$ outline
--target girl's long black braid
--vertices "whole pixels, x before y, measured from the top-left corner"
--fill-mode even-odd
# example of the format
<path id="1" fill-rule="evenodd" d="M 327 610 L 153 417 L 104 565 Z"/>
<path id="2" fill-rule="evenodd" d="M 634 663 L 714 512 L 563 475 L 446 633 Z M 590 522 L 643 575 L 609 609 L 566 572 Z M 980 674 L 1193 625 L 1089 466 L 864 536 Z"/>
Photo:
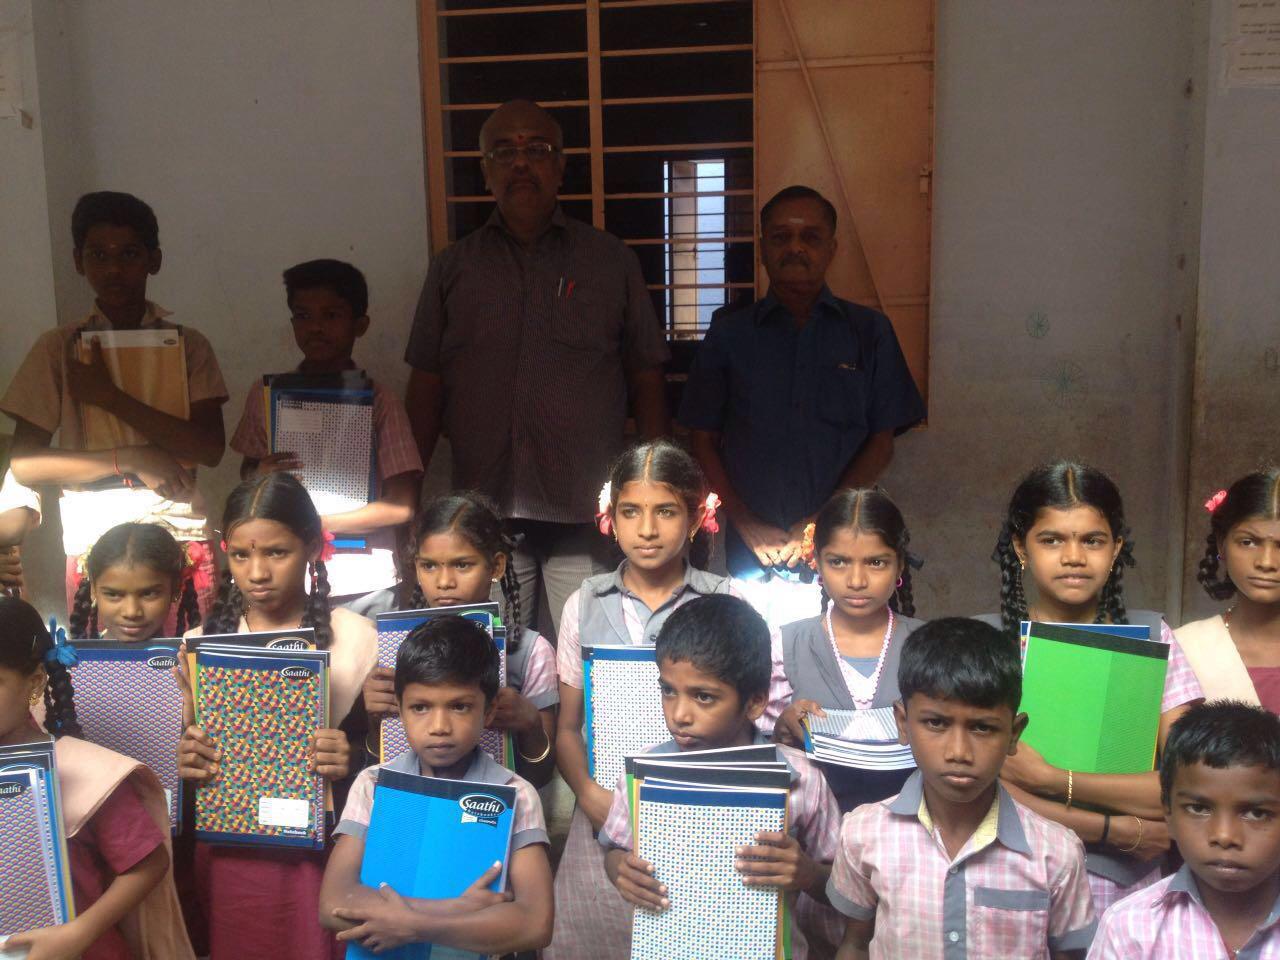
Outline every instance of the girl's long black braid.
<path id="1" fill-rule="evenodd" d="M 1023 582 L 1023 566 L 1014 547 L 1012 528 L 1006 523 L 999 537 L 992 559 L 998 563 L 1001 575 L 1000 608 L 1002 627 L 1005 633 L 1016 639 L 1020 637 L 1021 623 L 1028 617 L 1028 608 Z"/>
<path id="2" fill-rule="evenodd" d="M 96 611 L 92 598 L 92 587 L 88 576 L 83 576 L 75 593 L 69 619 L 69 631 L 71 638 L 77 640 L 96 639 L 98 633 Z"/>
<path id="3" fill-rule="evenodd" d="M 189 629 L 200 624 L 201 620 L 198 604 L 197 593 L 193 578 L 187 575 L 184 579 L 179 596 L 176 617 L 176 633 L 180 637 Z"/>
<path id="4" fill-rule="evenodd" d="M 329 649 L 332 641 L 331 614 L 328 601 L 330 590 L 325 563 L 318 559 L 311 564 L 311 589 L 300 626 L 304 628 L 312 628 L 315 632 L 316 649 L 323 650 Z"/>
<path id="5" fill-rule="evenodd" d="M 1236 586 L 1231 580 L 1229 574 L 1221 570 L 1220 549 L 1216 535 L 1211 530 L 1206 539 L 1205 553 L 1199 562 L 1196 579 L 1212 598 L 1219 601 L 1230 599 L 1236 593 Z"/>
<path id="6" fill-rule="evenodd" d="M 1132 567 L 1136 565 L 1129 537 L 1129 531 L 1125 528 L 1117 535 L 1124 538 L 1124 543 L 1115 560 L 1111 573 L 1102 590 L 1094 623 L 1125 624 L 1129 623 L 1123 593 L 1123 571 L 1125 567 Z"/>
<path id="7" fill-rule="evenodd" d="M 204 624 L 204 633 L 212 635 L 238 632 L 239 623 L 245 612 L 245 604 L 243 595 L 228 568 L 223 571 L 217 597 Z"/>
<path id="8" fill-rule="evenodd" d="M 47 681 L 44 692 L 44 700 L 46 708 L 45 728 L 55 737 L 67 735 L 78 737 L 83 736 L 74 705 L 74 690 L 68 668 L 59 661 L 45 662 Z"/>

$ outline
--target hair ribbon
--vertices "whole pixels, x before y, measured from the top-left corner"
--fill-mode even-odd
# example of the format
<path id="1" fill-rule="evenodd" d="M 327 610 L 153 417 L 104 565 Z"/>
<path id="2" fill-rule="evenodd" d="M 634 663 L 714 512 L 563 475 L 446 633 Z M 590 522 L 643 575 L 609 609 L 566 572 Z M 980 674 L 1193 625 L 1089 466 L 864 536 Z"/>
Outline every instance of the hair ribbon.
<path id="1" fill-rule="evenodd" d="M 1204 504 L 1205 509 L 1211 514 L 1215 513 L 1227 497 L 1228 491 L 1225 489 L 1220 489 L 1209 498 Z"/>
<path id="2" fill-rule="evenodd" d="M 50 665 L 56 662 L 68 668 L 73 667 L 79 664 L 79 656 L 74 646 L 68 641 L 65 629 L 57 624 L 56 619 L 50 617 L 49 626 L 50 633 L 53 640 L 53 646 L 44 654 L 44 662 Z"/>

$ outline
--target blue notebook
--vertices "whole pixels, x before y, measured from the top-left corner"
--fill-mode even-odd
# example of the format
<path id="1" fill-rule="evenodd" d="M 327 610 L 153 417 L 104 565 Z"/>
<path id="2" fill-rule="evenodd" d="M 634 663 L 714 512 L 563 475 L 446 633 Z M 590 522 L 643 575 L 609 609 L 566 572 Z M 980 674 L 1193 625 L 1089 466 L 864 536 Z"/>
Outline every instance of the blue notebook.
<path id="1" fill-rule="evenodd" d="M 375 888 L 384 883 L 401 895 L 412 898 L 441 899 L 456 898 L 495 862 L 503 863 L 503 872 L 491 888 L 496 891 L 504 888 L 513 829 L 516 787 L 419 776 L 385 769 L 379 769 L 360 877 L 362 884 Z M 347 960 L 449 960 L 482 956 L 470 952 L 427 944 L 412 944 L 376 955 L 355 943 L 348 945 Z"/>
<path id="2" fill-rule="evenodd" d="M 53 742 L 52 739 L 0 748 L 0 936 L 66 923 L 75 917 Z"/>

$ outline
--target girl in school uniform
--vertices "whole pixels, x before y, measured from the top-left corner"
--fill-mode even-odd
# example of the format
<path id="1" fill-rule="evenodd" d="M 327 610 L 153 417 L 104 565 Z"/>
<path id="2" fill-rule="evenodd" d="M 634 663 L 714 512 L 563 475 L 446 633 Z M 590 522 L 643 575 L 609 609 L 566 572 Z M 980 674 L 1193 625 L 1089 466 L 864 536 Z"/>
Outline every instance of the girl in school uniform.
<path id="1" fill-rule="evenodd" d="M 43 702 L 45 727 L 55 738 L 55 750 L 76 918 L 67 924 L 18 933 L 8 938 L 5 948 L 33 960 L 158 960 L 195 958 L 183 925 L 172 877 L 168 806 L 159 780 L 147 767 L 125 756 L 80 740 L 68 667 L 76 664 L 76 653 L 63 637 L 56 643 L 34 608 L 19 599 L 0 597 L 0 744 L 13 745 L 45 737 L 30 709 Z"/>
<path id="2" fill-rule="evenodd" d="M 730 592 L 729 579 L 705 572 L 718 502 L 695 459 L 673 443 L 661 439 L 632 447 L 616 461 L 601 495 L 597 520 L 603 535 L 614 537 L 626 558 L 615 571 L 589 578 L 567 599 L 557 640 L 560 704 L 557 737 L 557 766 L 578 800 L 555 881 L 556 913 L 552 945 L 542 953 L 547 960 L 607 960 L 629 956 L 631 909 L 605 876 L 603 851 L 594 837 L 608 814 L 613 792 L 596 784 L 590 775 L 582 730 L 584 719 L 582 643 L 653 645 L 660 627 L 673 610 L 694 597 Z"/>
<path id="3" fill-rule="evenodd" d="M 314 628 L 318 648 L 330 650 L 330 718 L 337 728 L 316 730 L 313 745 L 313 769 L 332 783 L 345 781 L 351 771 L 351 743 L 363 742 L 365 719 L 359 699 L 361 686 L 376 661 L 376 631 L 371 621 L 341 608 L 330 610 L 324 559 L 328 543 L 310 496 L 294 476 L 280 471 L 240 484 L 229 496 L 221 525 L 228 562 L 217 601 L 204 625 L 185 636 Z M 336 941 L 316 921 L 326 853 L 285 848 L 220 846 L 198 843 L 196 869 L 199 894 L 208 923 L 210 960 L 269 957 L 275 960 L 307 960 L 342 955 Z M 187 725 L 179 749 L 180 775 L 197 787 L 217 776 L 218 746 L 196 725 L 185 656 L 178 656 Z"/>
<path id="4" fill-rule="evenodd" d="M 1125 522 L 1122 499 L 1116 485 L 1103 472 L 1078 463 L 1058 462 L 1034 469 L 1015 489 L 994 555 L 1002 573 L 1001 614 L 979 617 L 1000 627 L 1017 643 L 1022 620 L 1065 623 L 1144 624 L 1150 627 L 1151 638 L 1171 645 L 1159 722 L 1159 744 L 1163 743 L 1170 725 L 1204 696 L 1172 632 L 1159 612 L 1126 610 L 1122 582 L 1123 568 L 1134 566 L 1132 538 Z M 1090 885 L 1098 915 L 1120 898 L 1160 878 L 1160 856 L 1170 847 L 1157 773 L 1095 774 L 1054 768 L 1030 744 L 1020 743 L 1016 754 L 1006 758 L 1001 778 L 1016 798 L 1040 814 L 1072 828 L 1085 843 Z"/>
<path id="5" fill-rule="evenodd" d="M 166 529 L 157 525 L 132 522 L 115 526 L 102 535 L 84 558 L 85 574 L 75 593 L 69 625 L 73 639 L 105 639 L 141 643 L 168 635 L 164 630 L 176 603 L 176 636 L 201 622 L 193 576 L 196 568 L 184 549 Z"/>
<path id="6" fill-rule="evenodd" d="M 1208 700 L 1229 699 L 1261 705 L 1273 713 L 1280 713 L 1280 468 L 1248 474 L 1206 501 L 1211 526 L 1197 578 L 1214 600 L 1232 602 L 1224 613 L 1184 625 L 1174 632 Z"/>
<path id="7" fill-rule="evenodd" d="M 783 665 L 784 677 L 774 686 L 787 702 L 775 728 L 776 740 L 803 749 L 802 719 L 811 714 L 823 717 L 825 709 L 851 710 L 890 707 L 900 697 L 896 677 L 902 643 L 923 621 L 915 619 L 908 548 L 909 534 L 902 514 L 886 494 L 874 489 L 843 489 L 821 508 L 805 539 L 805 560 L 818 572 L 822 590 L 821 614 L 781 627 L 781 648 L 773 657 Z M 842 811 L 897 794 L 911 771 L 863 772 L 824 763 L 822 767 Z"/>
<path id="8" fill-rule="evenodd" d="M 468 491 L 435 498 L 423 508 L 415 523 L 410 561 L 415 573 L 415 585 L 406 609 L 418 609 L 488 602 L 493 584 L 498 584 L 505 605 L 504 614 L 509 633 L 506 654 L 507 685 L 499 691 L 492 727 L 508 731 L 515 739 L 517 772 L 536 787 L 546 785 L 554 771 L 555 715 L 559 697 L 554 649 L 546 638 L 520 625 L 519 588 L 512 557 L 515 546 L 492 502 L 482 494 Z M 398 709 L 394 688 L 394 669 L 376 666 L 364 684 L 364 703 L 370 717 L 394 714 Z M 377 757 L 372 728 L 367 750 Z"/>

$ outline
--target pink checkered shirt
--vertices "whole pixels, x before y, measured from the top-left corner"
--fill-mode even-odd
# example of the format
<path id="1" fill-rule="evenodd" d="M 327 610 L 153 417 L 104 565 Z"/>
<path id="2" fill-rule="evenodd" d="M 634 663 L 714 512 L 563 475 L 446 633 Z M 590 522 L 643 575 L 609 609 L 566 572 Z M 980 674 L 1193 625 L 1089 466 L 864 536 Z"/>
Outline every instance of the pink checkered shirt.
<path id="1" fill-rule="evenodd" d="M 1202 904 L 1193 874 L 1185 864 L 1177 873 L 1125 898 L 1104 914 L 1088 956 L 1089 960 L 1171 960 L 1175 958 L 1193 958 L 1197 960 L 1232 960 L 1213 919 Z M 1277 960 L 1280 956 L 1280 905 L 1278 901 L 1263 924 L 1234 956 L 1236 960 Z"/>
<path id="2" fill-rule="evenodd" d="M 477 748 L 466 772 L 458 780 L 514 786 L 517 791 L 511 843 L 512 852 L 532 843 L 549 843 L 541 803 L 537 790 L 527 781 L 493 761 L 487 754 Z M 361 771 L 353 783 L 339 823 L 333 833 L 350 835 L 363 839 L 367 834 L 374 802 L 374 791 L 377 781 L 377 771 L 383 767 L 399 772 L 427 776 L 431 775 L 430 769 L 423 768 L 415 753 L 411 749 L 388 763 L 369 767 Z"/>
<path id="3" fill-rule="evenodd" d="M 821 771 L 801 752 L 783 745 L 776 745 L 781 759 L 791 766 L 792 780 L 788 805 L 789 831 L 810 859 L 830 864 L 836 852 L 840 815 L 838 805 Z M 609 812 L 598 837 L 599 843 L 606 849 L 633 850 L 633 838 L 625 773 L 617 783 Z M 807 902 L 805 908 L 815 923 L 827 927 L 839 925 L 823 921 L 835 918 L 827 909 L 804 897 Z M 792 936 L 793 960 L 806 960 L 809 950 L 801 930 L 793 925 Z M 675 742 L 670 741 L 647 749 L 646 753 L 678 752 Z M 753 743 L 762 744 L 771 742 L 758 730 Z"/>
<path id="4" fill-rule="evenodd" d="M 875 935 L 870 946 L 871 960 L 962 960 L 968 956 L 985 960 L 1040 960 L 1052 950 L 1084 950 L 1093 935 L 1095 917 L 1085 871 L 1083 846 L 1073 833 L 1021 806 L 1000 786 L 992 813 L 954 859 L 949 858 L 938 833 L 925 826 L 922 780 L 918 772 L 907 781 L 898 797 L 860 807 L 845 816 L 827 893 L 832 906 L 852 919 L 875 922 Z"/>
<path id="5" fill-rule="evenodd" d="M 558 691 L 556 655 L 549 641 L 541 635 L 536 635 L 527 656 L 519 692 L 540 709 L 557 704 L 559 698 Z M 525 631 L 524 642 L 530 642 L 529 638 L 533 631 Z"/>
<path id="6" fill-rule="evenodd" d="M 1160 711 L 1165 712 L 1204 697 L 1202 689 L 1171 628 L 1162 619 L 1160 641 L 1170 645 L 1170 652 L 1166 670 L 1166 678 Z"/>

